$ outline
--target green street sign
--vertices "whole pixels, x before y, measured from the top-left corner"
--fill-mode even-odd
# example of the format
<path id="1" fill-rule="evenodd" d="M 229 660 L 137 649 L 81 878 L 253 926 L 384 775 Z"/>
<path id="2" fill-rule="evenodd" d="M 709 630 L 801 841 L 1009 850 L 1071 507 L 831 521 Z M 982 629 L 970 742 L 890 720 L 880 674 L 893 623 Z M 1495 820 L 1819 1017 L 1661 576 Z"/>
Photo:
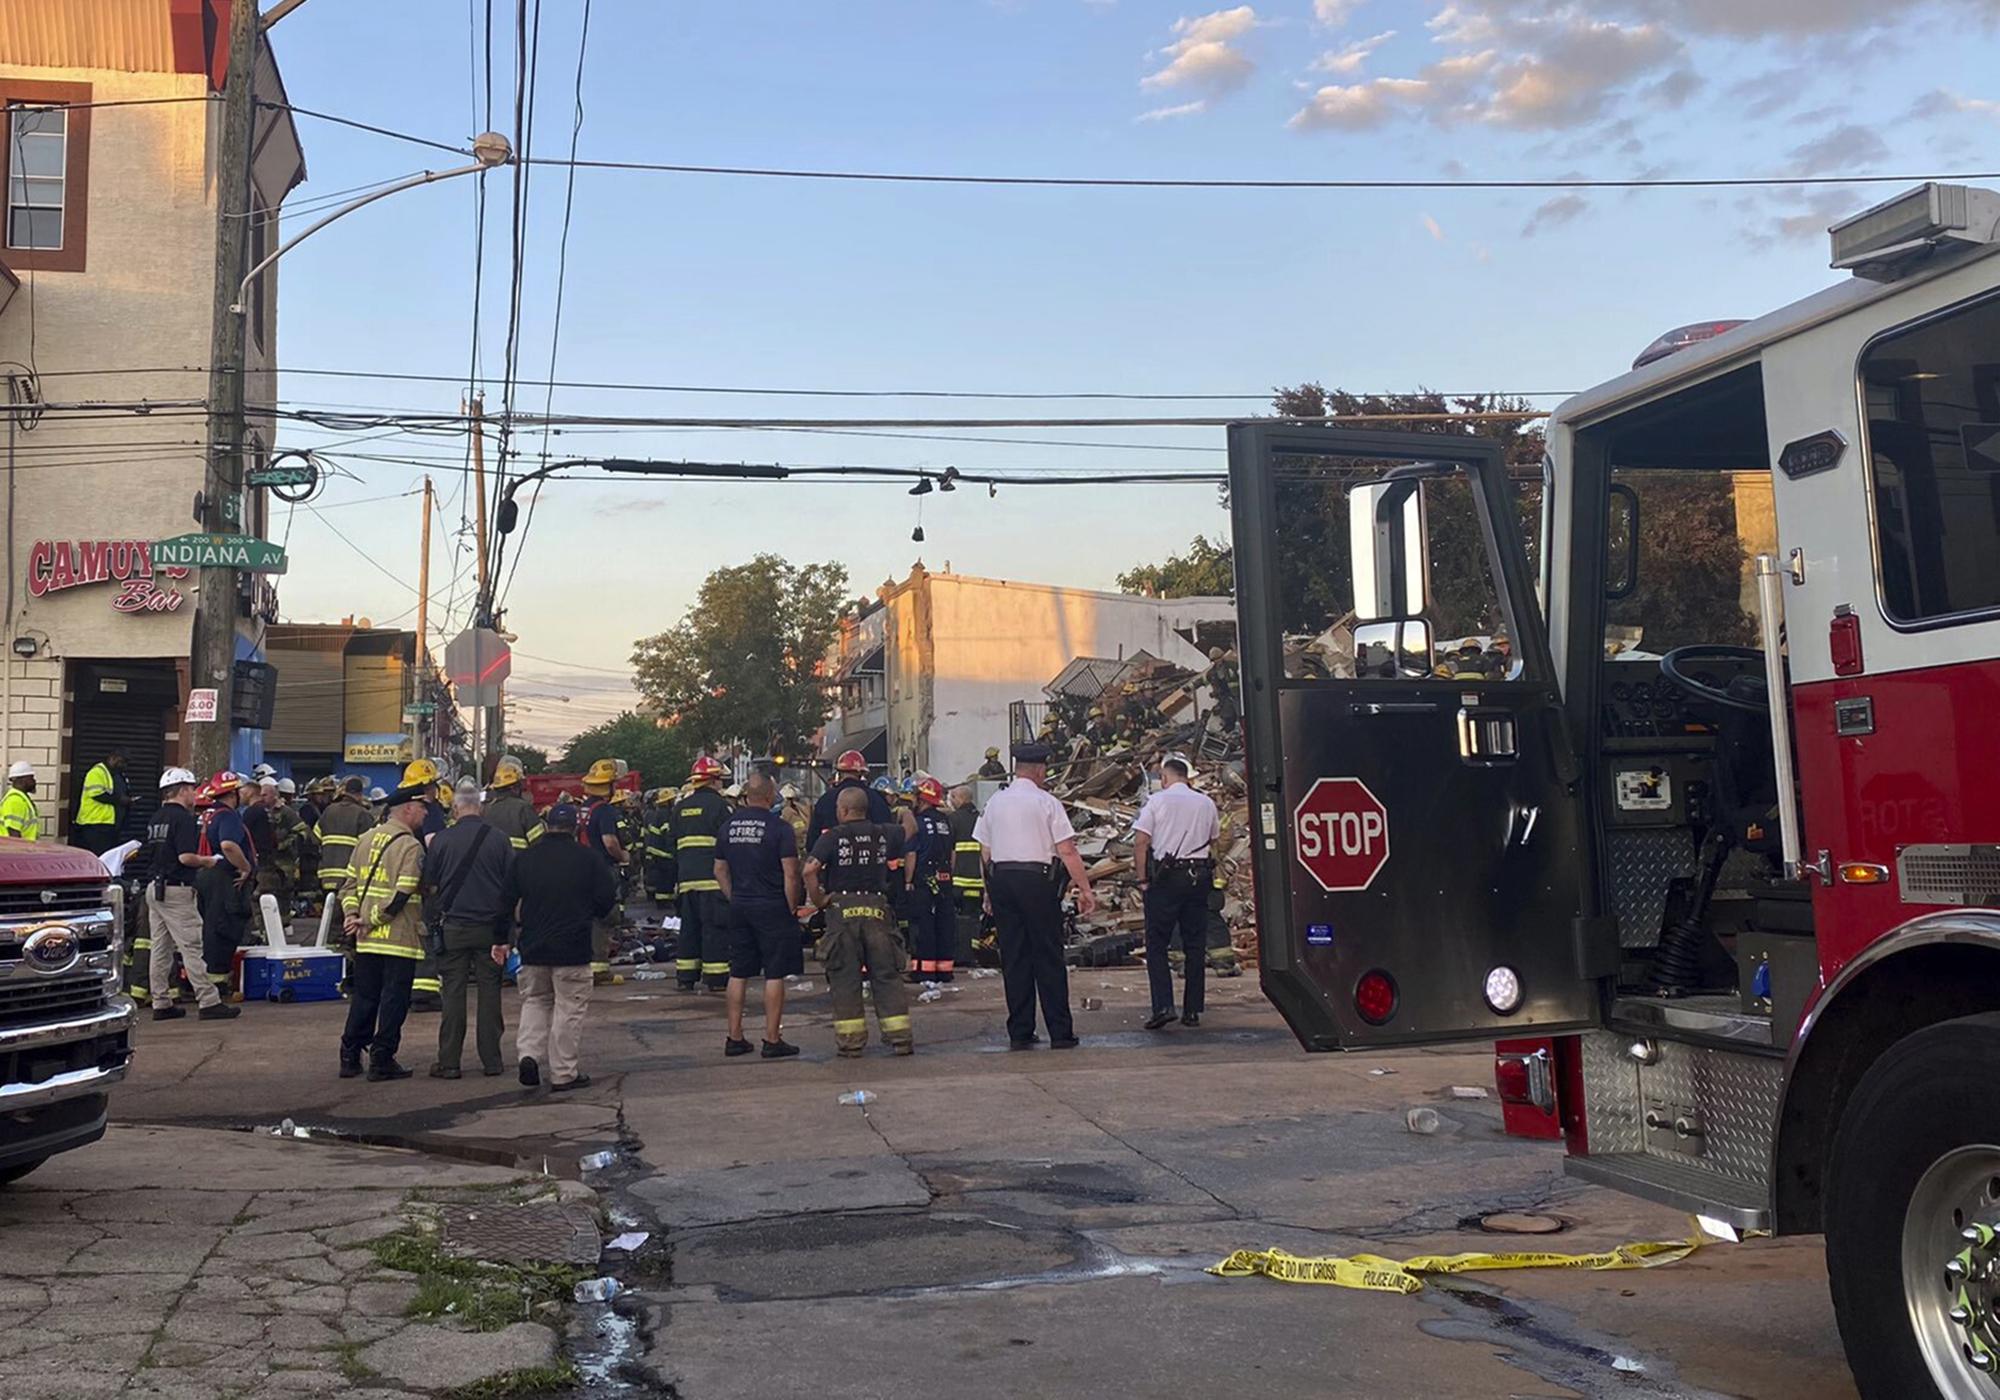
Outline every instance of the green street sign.
<path id="1" fill-rule="evenodd" d="M 273 465 L 249 472 L 246 480 L 249 487 L 254 488 L 311 486 L 318 480 L 318 472 L 306 461 L 282 465 Z"/>
<path id="2" fill-rule="evenodd" d="M 416 702 L 403 707 L 403 718 L 407 720 L 431 716 L 436 712 L 436 705 L 432 702 Z"/>
<path id="3" fill-rule="evenodd" d="M 231 568 L 244 571 L 280 574 L 287 572 L 288 562 L 284 549 L 259 538 L 236 535 L 208 534 L 190 534 L 154 542 L 150 548 L 152 567 L 207 568 Z"/>

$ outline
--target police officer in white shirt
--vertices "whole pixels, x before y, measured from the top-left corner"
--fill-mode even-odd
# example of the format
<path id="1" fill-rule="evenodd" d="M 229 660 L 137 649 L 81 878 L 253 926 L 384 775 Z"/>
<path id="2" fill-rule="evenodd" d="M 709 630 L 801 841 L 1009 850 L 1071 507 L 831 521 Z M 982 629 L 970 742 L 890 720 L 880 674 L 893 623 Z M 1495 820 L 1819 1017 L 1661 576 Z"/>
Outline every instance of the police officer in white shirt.
<path id="1" fill-rule="evenodd" d="M 1015 781 L 990 799 L 974 829 L 986 871 L 987 906 L 995 919 L 1008 1013 L 1010 1050 L 1029 1050 L 1036 1044 L 1035 1007 L 1038 998 L 1052 1049 L 1067 1049 L 1076 1046 L 1062 946 L 1063 926 L 1057 868 L 1066 868 L 1076 888 L 1079 912 L 1088 915 L 1097 907 L 1064 805 L 1044 789 L 1049 747 L 1038 742 L 1014 746 Z"/>
<path id="2" fill-rule="evenodd" d="M 1146 920 L 1146 959 L 1153 1008 L 1144 1028 L 1158 1031 L 1176 1019 L 1169 954 L 1177 931 L 1182 945 L 1186 986 L 1180 1023 L 1195 1028 L 1205 1005 L 1205 970 L 1208 900 L 1214 872 L 1214 846 L 1221 834 L 1216 803 L 1190 786 L 1191 766 L 1187 759 L 1174 753 L 1163 760 L 1160 772 L 1162 788 L 1147 800 L 1135 821 L 1135 864 L 1140 872 Z"/>

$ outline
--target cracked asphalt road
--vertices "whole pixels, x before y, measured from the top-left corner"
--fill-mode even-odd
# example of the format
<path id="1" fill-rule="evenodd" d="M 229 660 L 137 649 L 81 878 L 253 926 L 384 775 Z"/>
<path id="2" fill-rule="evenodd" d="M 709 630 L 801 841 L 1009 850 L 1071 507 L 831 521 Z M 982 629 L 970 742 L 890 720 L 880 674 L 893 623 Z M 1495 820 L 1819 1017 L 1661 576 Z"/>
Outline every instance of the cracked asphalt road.
<path id="1" fill-rule="evenodd" d="M 957 1400 L 1060 1394 L 1194 1393 L 1250 1385 L 1271 1396 L 1734 1396 L 1833 1400 L 1852 1395 L 1831 1317 L 1817 1239 L 1706 1248 L 1684 1263 L 1637 1273 L 1522 1272 L 1458 1278 L 1412 1297 L 1209 1277 L 1202 1269 L 1238 1247 L 1390 1255 L 1518 1247 L 1582 1251 L 1687 1233 L 1685 1217 L 1563 1178 L 1559 1146 L 1505 1138 L 1494 1104 L 1445 1099 L 1447 1085 L 1490 1083 L 1484 1047 L 1359 1057 L 1305 1056 L 1247 978 L 1216 984 L 1202 1030 L 1144 1033 L 1145 979 L 1138 968 L 1079 972 L 1074 996 L 1103 997 L 1104 1009 L 1078 1013 L 1081 1050 L 1006 1054 L 997 980 L 963 981 L 940 1002 L 917 1006 L 917 1056 L 836 1060 L 823 976 L 812 994 L 794 998 L 786 1030 L 807 1052 L 792 1062 L 723 1060 L 720 998 L 685 996 L 654 980 L 599 991 L 584 1044 L 591 1089 L 558 1099 L 524 1093 L 508 1079 L 370 1084 L 333 1078 L 339 1007 L 253 1007 L 229 1026 L 142 1026 L 138 1072 L 113 1103 L 120 1121 L 220 1126 L 291 1118 L 370 1140 L 413 1145 L 473 1164 L 565 1171 L 586 1151 L 622 1144 L 621 1166 L 597 1179 L 620 1223 L 656 1230 L 661 1240 L 627 1270 L 614 1352 L 585 1366 L 587 1395 L 668 1394 L 691 1400 L 807 1390 L 826 1400 L 944 1391 Z M 1472 1218 L 1494 1209 L 1538 1209 L 1568 1222 L 1562 1235 L 1518 1242 L 1479 1232 Z M 1402 1115 L 1415 1102 L 1438 1107 L 1446 1127 L 1432 1138 L 1408 1133 Z M 421 1067 L 435 1020 L 414 1019 L 404 1058 Z M 863 1109 L 836 1102 L 851 1087 L 880 1096 Z"/>

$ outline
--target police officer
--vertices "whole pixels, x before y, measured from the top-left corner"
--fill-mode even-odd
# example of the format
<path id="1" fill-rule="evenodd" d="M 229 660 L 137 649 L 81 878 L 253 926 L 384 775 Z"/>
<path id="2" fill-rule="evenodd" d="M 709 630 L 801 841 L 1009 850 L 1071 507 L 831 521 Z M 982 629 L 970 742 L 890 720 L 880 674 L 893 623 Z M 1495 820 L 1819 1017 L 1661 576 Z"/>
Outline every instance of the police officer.
<path id="1" fill-rule="evenodd" d="M 730 948 L 727 901 L 713 869 L 729 806 L 719 790 L 728 772 L 720 762 L 704 754 L 692 764 L 689 791 L 676 803 L 671 826 L 678 869 L 676 892 L 681 925 L 676 947 L 676 981 L 681 990 L 693 990 L 699 984 L 712 991 L 725 991 L 729 982 Z"/>
<path id="2" fill-rule="evenodd" d="M 762 976 L 765 1022 L 761 1058 L 786 1058 L 799 1054 L 798 1047 L 785 1041 L 781 1032 L 786 978 L 804 971 L 796 913 L 802 903 L 796 835 L 791 825 L 773 809 L 777 793 L 772 778 L 757 772 L 745 782 L 741 804 L 727 821 L 713 869 L 731 913 L 732 939 L 727 998 L 728 1022 L 724 1051 L 728 1057 L 747 1055 L 752 1048 L 742 1032 L 748 979 Z"/>
<path id="3" fill-rule="evenodd" d="M 866 964 L 881 1037 L 899 1056 L 914 1053 L 907 989 L 899 978 L 907 957 L 896 937 L 893 914 L 884 895 L 890 878 L 890 862 L 902 841 L 899 827 L 869 820 L 867 792 L 852 785 L 841 792 L 836 807 L 837 824 L 819 836 L 803 869 L 809 903 L 827 911 L 827 932 L 817 951 L 828 975 L 838 1055 L 846 1059 L 861 1056 L 867 1043 L 866 1010 L 862 993 L 863 968 Z"/>
<path id="4" fill-rule="evenodd" d="M 1178 935 L 1184 960 L 1185 990 L 1180 1023 L 1195 1028 L 1204 1009 L 1208 905 L 1214 877 L 1214 848 L 1220 837 L 1219 815 L 1214 801 L 1191 786 L 1189 760 L 1171 753 L 1160 764 L 1161 789 L 1148 798 L 1135 821 L 1135 865 L 1140 871 L 1146 918 L 1146 957 L 1153 1012 L 1143 1025 L 1149 1030 L 1160 1030 L 1176 1018 L 1169 950 Z"/>
<path id="5" fill-rule="evenodd" d="M 32 764 L 26 761 L 14 761 L 8 769 L 8 787 L 4 798 L 0 798 L 0 835 L 31 841 L 39 840 L 40 832 L 39 812 L 33 796 L 37 786 L 37 777 Z"/>
<path id="6" fill-rule="evenodd" d="M 367 799 L 365 779 L 350 775 L 327 806 L 321 811 L 316 830 L 321 852 L 319 872 L 322 888 L 329 894 L 339 889 L 349 872 L 352 856 L 360 836 L 375 824 L 375 817 Z"/>
<path id="7" fill-rule="evenodd" d="M 645 860 L 645 882 L 657 915 L 663 917 L 673 909 L 677 876 L 677 862 L 671 834 L 674 793 L 672 788 L 660 788 L 653 792 L 643 817 L 643 836 Z"/>
<path id="8" fill-rule="evenodd" d="M 101 856 L 118 843 L 118 834 L 131 799 L 123 775 L 125 756 L 122 750 L 114 747 L 85 773 L 72 834 L 73 844 Z"/>
<path id="9" fill-rule="evenodd" d="M 838 822 L 837 805 L 840 792 L 851 789 L 859 790 L 867 795 L 869 821 L 880 824 L 891 822 L 891 809 L 886 797 L 868 786 L 866 759 L 860 751 L 850 749 L 840 754 L 835 762 L 836 781 L 816 800 L 807 832 L 808 849 L 817 843 L 820 836 Z"/>
<path id="10" fill-rule="evenodd" d="M 503 755 L 495 764 L 482 819 L 499 834 L 506 837 L 517 854 L 542 837 L 546 829 L 544 822 L 522 790 L 524 771 L 519 759 Z"/>
<path id="11" fill-rule="evenodd" d="M 599 853 L 610 865 L 615 887 L 622 888 L 622 873 L 629 857 L 623 835 L 621 808 L 612 798 L 613 787 L 619 777 L 619 761 L 607 758 L 594 761 L 586 772 L 583 784 L 586 796 L 585 812 L 579 826 L 579 840 Z M 611 985 L 610 956 L 614 929 L 621 917 L 618 907 L 609 914 L 593 920 L 591 969 L 593 985 Z"/>
<path id="12" fill-rule="evenodd" d="M 904 859 L 905 900 L 913 941 L 914 969 L 918 980 L 954 981 L 957 935 L 953 892 L 955 845 L 951 822 L 943 810 L 944 788 L 935 777 L 925 777 L 916 784 L 914 822 L 917 834 Z"/>
<path id="13" fill-rule="evenodd" d="M 1065 807 L 1044 789 L 1049 752 L 1041 743 L 1015 745 L 1015 781 L 992 798 L 974 826 L 985 867 L 988 907 L 995 917 L 1007 1006 L 1010 1050 L 1027 1050 L 1037 1043 L 1035 1016 L 1037 998 L 1052 1049 L 1076 1046 L 1063 953 L 1063 923 L 1058 869 L 1066 868 L 1076 888 L 1079 913 L 1093 913 L 1096 904 Z"/>

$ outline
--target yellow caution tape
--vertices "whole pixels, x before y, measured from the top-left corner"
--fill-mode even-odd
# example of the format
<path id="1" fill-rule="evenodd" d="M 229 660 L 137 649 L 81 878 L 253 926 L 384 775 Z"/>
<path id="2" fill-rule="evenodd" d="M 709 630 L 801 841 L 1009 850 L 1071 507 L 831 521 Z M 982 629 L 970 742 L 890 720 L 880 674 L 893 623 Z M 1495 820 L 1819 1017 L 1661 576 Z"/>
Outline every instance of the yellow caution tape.
<path id="1" fill-rule="evenodd" d="M 1594 1271 L 1651 1268 L 1676 1262 L 1697 1251 L 1704 1239 L 1698 1229 L 1686 1240 L 1627 1243 L 1609 1251 L 1585 1254 L 1532 1252 L 1426 1255 L 1398 1261 L 1374 1255 L 1299 1257 L 1277 1249 L 1237 1251 L 1205 1272 L 1225 1278 L 1264 1276 L 1281 1282 L 1319 1284 L 1408 1295 L 1423 1289 L 1422 1275 L 1544 1268 Z"/>

